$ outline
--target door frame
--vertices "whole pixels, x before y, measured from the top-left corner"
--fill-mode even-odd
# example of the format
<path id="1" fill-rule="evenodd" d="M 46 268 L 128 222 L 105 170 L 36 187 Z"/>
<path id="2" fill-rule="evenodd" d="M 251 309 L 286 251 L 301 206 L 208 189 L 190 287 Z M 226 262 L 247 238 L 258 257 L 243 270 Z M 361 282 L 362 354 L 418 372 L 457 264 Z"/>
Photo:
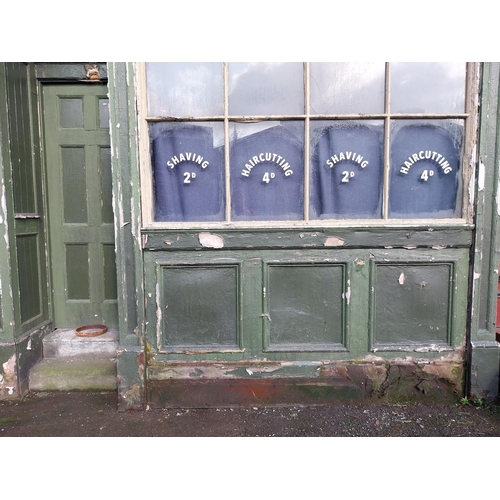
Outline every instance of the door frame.
<path id="1" fill-rule="evenodd" d="M 48 167 L 45 154 L 45 138 L 46 130 L 43 109 L 43 89 L 46 85 L 61 84 L 69 84 L 92 85 L 100 84 L 107 85 L 108 79 L 107 64 L 103 62 L 89 63 L 78 62 L 60 63 L 51 63 L 41 62 L 35 64 L 35 75 L 37 83 L 40 147 L 42 152 L 40 161 L 42 173 L 41 178 L 43 193 L 43 202 L 45 217 L 44 225 L 46 237 L 46 252 L 47 280 L 49 292 L 47 296 L 49 316 L 51 320 L 53 330 L 55 317 L 53 291 L 53 281 L 51 265 L 51 259 L 53 251 L 50 239 L 50 219 L 48 209 Z"/>

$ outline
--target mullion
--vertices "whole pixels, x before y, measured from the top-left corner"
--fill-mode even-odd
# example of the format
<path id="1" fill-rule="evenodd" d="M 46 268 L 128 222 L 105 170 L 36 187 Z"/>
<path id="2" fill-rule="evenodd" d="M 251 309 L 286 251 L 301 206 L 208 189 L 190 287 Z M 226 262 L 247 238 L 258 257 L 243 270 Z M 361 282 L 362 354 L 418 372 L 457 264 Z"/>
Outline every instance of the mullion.
<path id="1" fill-rule="evenodd" d="M 385 68 L 386 68 L 385 79 L 385 100 L 384 137 L 384 167 L 383 184 L 382 219 L 386 220 L 388 219 L 389 201 L 389 191 L 390 169 L 390 125 L 391 121 L 390 108 L 390 94 L 391 72 L 390 63 L 386 63 Z"/>
<path id="2" fill-rule="evenodd" d="M 309 118 L 310 112 L 310 83 L 309 64 L 307 61 L 304 65 L 304 87 L 305 95 L 304 99 L 305 113 L 306 115 L 304 123 L 304 182 L 304 205 L 303 209 L 304 213 L 304 222 L 309 223 L 310 185 L 310 122 Z"/>
<path id="3" fill-rule="evenodd" d="M 224 101 L 224 132 L 225 140 L 224 138 L 225 148 L 225 173 L 224 177 L 225 181 L 225 200 L 226 204 L 225 209 L 225 219 L 227 223 L 231 222 L 231 184 L 230 167 L 229 134 L 229 122 L 228 118 L 229 114 L 228 105 L 228 72 L 227 63 L 223 62 L 223 67 Z"/>

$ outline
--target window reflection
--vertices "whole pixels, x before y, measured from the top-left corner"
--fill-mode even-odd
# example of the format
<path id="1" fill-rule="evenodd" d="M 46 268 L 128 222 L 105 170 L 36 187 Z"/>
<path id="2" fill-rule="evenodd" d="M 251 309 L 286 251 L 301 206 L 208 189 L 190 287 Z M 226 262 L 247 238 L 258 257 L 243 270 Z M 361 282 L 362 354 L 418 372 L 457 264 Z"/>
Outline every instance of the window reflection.
<path id="1" fill-rule="evenodd" d="M 465 63 L 400 63 L 391 63 L 391 113 L 463 113 L 465 108 L 465 85 L 466 67 Z"/>
<path id="2" fill-rule="evenodd" d="M 148 116 L 219 116 L 223 114 L 223 75 L 221 63 L 147 63 L 146 72 L 148 95 Z"/>
<path id="3" fill-rule="evenodd" d="M 311 114 L 375 114 L 384 112 L 384 97 L 385 63 L 340 63 L 310 63 L 310 70 Z"/>
<path id="4" fill-rule="evenodd" d="M 304 114 L 303 63 L 282 63 L 260 62 L 258 63 L 228 63 L 229 89 L 229 115 L 271 115 Z"/>

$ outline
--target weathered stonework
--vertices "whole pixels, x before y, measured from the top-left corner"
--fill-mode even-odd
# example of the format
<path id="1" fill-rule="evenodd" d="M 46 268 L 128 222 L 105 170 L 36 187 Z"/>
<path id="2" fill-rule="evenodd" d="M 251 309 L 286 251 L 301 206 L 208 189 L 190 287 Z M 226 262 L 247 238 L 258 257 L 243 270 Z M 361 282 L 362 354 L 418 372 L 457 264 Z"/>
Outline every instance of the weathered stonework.
<path id="1" fill-rule="evenodd" d="M 291 404 L 332 404 L 349 400 L 380 399 L 392 402 L 411 401 L 456 401 L 463 395 L 464 365 L 460 358 L 450 360 L 442 359 L 434 360 L 410 358 L 387 360 L 370 356 L 370 360 L 312 363 L 295 367 L 295 376 L 290 375 L 293 363 L 170 363 L 158 364 L 148 367 L 148 380 L 147 399 L 149 404 L 165 407 L 189 407 L 270 405 Z"/>

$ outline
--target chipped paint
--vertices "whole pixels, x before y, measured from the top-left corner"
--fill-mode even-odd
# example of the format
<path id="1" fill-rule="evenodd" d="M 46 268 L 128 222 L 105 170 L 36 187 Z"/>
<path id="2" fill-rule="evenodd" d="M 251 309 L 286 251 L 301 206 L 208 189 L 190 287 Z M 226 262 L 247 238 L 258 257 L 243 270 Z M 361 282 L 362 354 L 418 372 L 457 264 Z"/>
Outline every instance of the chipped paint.
<path id="1" fill-rule="evenodd" d="M 479 192 L 484 190 L 485 184 L 485 166 L 481 158 L 480 157 L 478 172 L 478 190 Z"/>
<path id="2" fill-rule="evenodd" d="M 156 286 L 156 295 L 157 317 L 157 346 L 159 347 L 161 346 L 162 322 L 162 310 L 160 298 L 159 287 L 159 283 L 157 283 Z"/>
<path id="3" fill-rule="evenodd" d="M 343 239 L 335 237 L 328 237 L 325 241 L 324 246 L 330 247 L 343 246 L 345 242 Z"/>
<path id="4" fill-rule="evenodd" d="M 498 216 L 500 216 L 500 180 L 499 178 L 498 182 L 496 195 L 495 200 L 497 215 Z"/>
<path id="5" fill-rule="evenodd" d="M 14 395 L 16 384 L 17 377 L 16 370 L 16 356 L 14 353 L 6 362 L 2 364 L 3 372 L 2 377 L 0 380 L 0 389 L 4 390 L 0 392 L 0 399 L 2 395 L 2 392 L 10 396 Z"/>
<path id="6" fill-rule="evenodd" d="M 432 246 L 431 248 L 437 250 L 442 250 L 447 248 L 446 246 L 438 245 L 434 245 L 436 246 Z"/>
<path id="7" fill-rule="evenodd" d="M 198 236 L 199 241 L 202 246 L 210 248 L 224 248 L 224 242 L 223 238 L 219 235 L 211 233 L 205 232 L 201 232 Z"/>
<path id="8" fill-rule="evenodd" d="M 404 273 L 401 273 L 398 280 L 399 284 L 402 285 L 405 283 L 405 277 Z"/>
<path id="9" fill-rule="evenodd" d="M 351 305 L 350 304 L 351 293 L 350 280 L 347 280 L 347 291 L 343 296 L 345 295 L 345 298 L 347 302 L 347 306 Z"/>

